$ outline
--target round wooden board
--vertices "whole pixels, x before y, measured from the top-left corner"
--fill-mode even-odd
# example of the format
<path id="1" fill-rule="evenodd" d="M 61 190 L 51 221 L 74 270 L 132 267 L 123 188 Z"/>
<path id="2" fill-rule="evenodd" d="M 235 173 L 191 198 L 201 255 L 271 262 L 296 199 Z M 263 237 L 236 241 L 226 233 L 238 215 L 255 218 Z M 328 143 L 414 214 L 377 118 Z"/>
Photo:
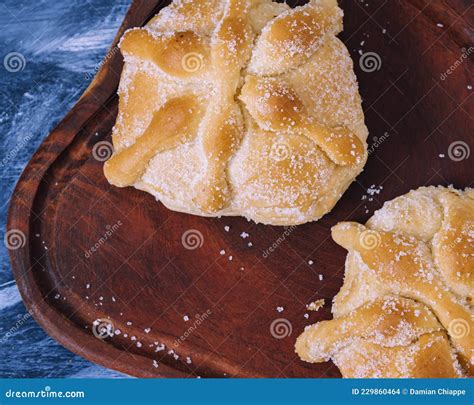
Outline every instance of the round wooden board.
<path id="1" fill-rule="evenodd" d="M 468 154 L 474 148 L 473 127 L 474 99 L 472 95 L 474 5 L 468 0 L 433 0 L 367 1 L 346 0 L 339 3 L 345 12 L 345 29 L 341 37 L 353 56 L 368 127 L 370 154 L 366 168 L 331 212 L 318 222 L 290 228 L 257 225 L 242 218 L 207 219 L 169 211 L 148 194 L 136 190 L 111 187 L 104 178 L 100 159 L 97 142 L 109 141 L 117 110 L 116 90 L 122 65 L 120 52 L 110 52 L 96 78 L 76 105 L 42 145 L 24 171 L 11 200 L 8 229 L 25 237 L 21 247 L 10 251 L 13 271 L 24 301 L 37 321 L 54 339 L 77 354 L 102 365 L 139 377 L 339 377 L 338 369 L 330 363 L 312 365 L 300 361 L 294 351 L 294 341 L 306 325 L 331 317 L 331 300 L 342 284 L 345 252 L 330 239 L 330 227 L 342 220 L 364 221 L 386 201 L 423 185 L 453 185 L 458 188 L 473 186 L 474 158 L 452 154 L 457 144 Z M 124 21 L 112 49 L 125 29 L 142 25 L 164 5 L 163 1 L 135 1 Z M 109 319 L 117 334 L 101 340 L 93 335 L 94 320 Z M 306 304 L 324 297 L 326 306 L 305 318 Z M 192 232 L 196 245 L 187 246 L 182 237 Z M 381 194 L 368 195 L 367 189 L 374 185 Z M 375 65 L 361 63 L 370 56 Z M 168 348 L 157 352 L 162 342 Z"/>

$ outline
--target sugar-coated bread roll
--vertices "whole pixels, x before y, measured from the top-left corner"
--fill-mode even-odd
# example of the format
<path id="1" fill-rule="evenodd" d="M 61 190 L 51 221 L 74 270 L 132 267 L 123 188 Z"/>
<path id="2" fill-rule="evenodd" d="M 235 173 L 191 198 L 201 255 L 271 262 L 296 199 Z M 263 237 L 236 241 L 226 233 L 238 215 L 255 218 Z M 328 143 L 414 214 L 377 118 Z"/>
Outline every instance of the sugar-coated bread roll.
<path id="1" fill-rule="evenodd" d="M 332 310 L 335 319 L 307 327 L 297 340 L 296 351 L 304 361 L 320 362 L 332 359 L 345 377 L 437 377 L 474 376 L 474 315 L 473 306 L 474 282 L 474 189 L 459 191 L 452 188 L 436 187 L 422 187 L 387 203 L 370 218 L 366 225 L 350 222 L 338 223 L 332 230 L 333 239 L 348 251 L 343 287 L 334 299 Z"/>
<path id="2" fill-rule="evenodd" d="M 346 48 L 336 36 L 342 29 L 342 11 L 335 0 L 315 0 L 296 8 L 269 0 L 175 0 L 144 27 L 131 29 L 125 33 L 119 45 L 125 61 L 119 88 L 119 113 L 113 132 L 114 154 L 104 167 L 105 176 L 111 184 L 121 187 L 132 186 L 150 193 L 172 210 L 203 216 L 241 215 L 260 223 L 279 225 L 294 225 L 316 220 L 331 210 L 352 181 L 362 170 L 367 158 L 367 132 L 351 58 Z"/>

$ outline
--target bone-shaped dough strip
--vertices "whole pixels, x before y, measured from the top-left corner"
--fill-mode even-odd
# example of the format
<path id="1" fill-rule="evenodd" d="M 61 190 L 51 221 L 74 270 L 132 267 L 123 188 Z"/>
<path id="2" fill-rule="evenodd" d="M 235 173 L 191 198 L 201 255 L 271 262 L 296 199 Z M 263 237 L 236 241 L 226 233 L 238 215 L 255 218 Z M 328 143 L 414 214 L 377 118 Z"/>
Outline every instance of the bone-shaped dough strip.
<path id="1" fill-rule="evenodd" d="M 332 360 L 345 378 L 450 378 L 460 378 L 464 375 L 452 349 L 445 331 L 440 331 L 422 335 L 415 341 L 410 344 L 402 346 L 387 347 L 370 341 L 358 339 L 333 355 Z"/>
<path id="2" fill-rule="evenodd" d="M 216 212 L 223 208 L 227 203 L 230 196 L 230 191 L 226 171 L 228 163 L 240 143 L 242 135 L 241 127 L 243 121 L 240 110 L 236 104 L 231 104 L 228 106 L 214 106 L 220 111 L 214 115 L 206 117 L 203 123 L 203 130 L 206 134 L 203 138 L 203 147 L 207 161 L 206 171 L 203 177 L 196 185 L 196 195 L 193 200 L 202 209 L 208 212 Z"/>
<path id="3" fill-rule="evenodd" d="M 170 100 L 164 106 L 154 113 L 152 120 L 145 132 L 139 137 L 133 145 L 115 154 L 104 164 L 104 173 L 109 182 L 118 187 L 124 187 L 132 185 L 142 176 L 149 162 L 156 154 L 176 147 L 181 144 L 189 141 L 196 136 L 202 113 L 200 106 L 194 96 L 186 96 Z"/>
<path id="4" fill-rule="evenodd" d="M 257 42 L 249 68 L 250 72 L 262 75 L 273 75 L 280 74 L 302 63 L 316 51 L 317 47 L 324 36 L 329 33 L 335 35 L 342 30 L 342 12 L 337 6 L 337 0 L 324 0 L 316 2 L 312 0 L 306 5 L 289 10 L 273 20 L 263 31 Z"/>
<path id="5" fill-rule="evenodd" d="M 327 361 L 331 358 L 340 350 L 353 342 L 358 338 L 369 339 L 387 347 L 407 345 L 425 333 L 431 333 L 442 329 L 435 316 L 423 305 L 412 300 L 393 296 L 388 296 L 381 299 L 364 305 L 342 317 L 317 323 L 307 327 L 303 333 L 298 337 L 295 347 L 296 351 L 303 360 L 310 362 L 320 362 Z"/>
<path id="6" fill-rule="evenodd" d="M 198 35 L 191 31 L 176 32 L 172 34 L 152 35 L 146 28 L 140 29 L 133 29 L 126 32 L 119 45 L 121 50 L 124 55 L 129 55 L 152 62 L 165 72 L 173 76 L 184 78 L 202 73 L 209 68 L 209 51 L 208 47 Z"/>
<path id="7" fill-rule="evenodd" d="M 217 212 L 226 206 L 231 196 L 231 191 L 228 184 L 226 170 L 229 161 L 239 146 L 242 136 L 243 121 L 240 110 L 234 99 L 234 95 L 239 84 L 240 72 L 250 55 L 250 46 L 252 42 L 252 36 L 248 13 L 248 2 L 243 0 L 230 0 L 221 24 L 215 33 L 212 42 L 211 55 L 215 81 L 216 94 L 207 110 L 202 127 L 203 139 L 203 148 L 207 161 L 207 167 L 203 178 L 197 182 L 194 201 L 204 212 Z"/>
<path id="8" fill-rule="evenodd" d="M 359 163 L 364 154 L 364 146 L 361 140 L 346 127 L 327 127 L 310 119 L 300 98 L 288 85 L 279 79 L 271 78 L 259 78 L 249 75 L 242 90 L 241 98 L 252 116 L 263 129 L 278 132 L 291 132 L 298 131 L 315 142 L 328 156 L 335 163 L 342 166 Z"/>

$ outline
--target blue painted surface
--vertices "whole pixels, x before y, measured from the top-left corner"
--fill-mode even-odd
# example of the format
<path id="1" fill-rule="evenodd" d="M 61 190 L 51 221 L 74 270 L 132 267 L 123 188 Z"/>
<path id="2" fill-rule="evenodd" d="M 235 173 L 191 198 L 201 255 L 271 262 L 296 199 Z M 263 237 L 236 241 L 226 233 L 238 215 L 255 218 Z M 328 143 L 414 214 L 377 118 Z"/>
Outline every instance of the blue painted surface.
<path id="1" fill-rule="evenodd" d="M 0 0 L 0 95 L 0 169 L 1 177 L 0 200 L 0 236 L 4 238 L 6 217 L 9 199 L 20 174 L 34 152 L 54 126 L 58 123 L 77 100 L 89 83 L 91 75 L 104 56 L 132 0 L 76 0 L 72 2 L 64 0 Z M 0 377 L 119 377 L 123 375 L 95 365 L 67 351 L 50 338 L 27 313 L 13 279 L 5 245 L 0 243 Z"/>

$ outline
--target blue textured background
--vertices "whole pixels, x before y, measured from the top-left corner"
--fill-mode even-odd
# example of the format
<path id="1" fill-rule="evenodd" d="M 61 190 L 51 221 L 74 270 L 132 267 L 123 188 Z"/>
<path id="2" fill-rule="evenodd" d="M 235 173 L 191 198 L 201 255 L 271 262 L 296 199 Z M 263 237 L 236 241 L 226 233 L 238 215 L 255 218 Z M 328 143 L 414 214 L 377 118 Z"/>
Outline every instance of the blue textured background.
<path id="1" fill-rule="evenodd" d="M 20 174 L 34 152 L 54 126 L 60 121 L 77 100 L 88 85 L 95 68 L 105 55 L 132 0 L 76 0 L 72 2 L 63 0 L 0 0 L 0 112 L 0 170 L 1 174 L 0 209 L 0 232 L 3 241 L 9 199 Z M 124 375 L 93 364 L 67 351 L 50 338 L 27 313 L 12 276 L 7 251 L 3 243 L 0 244 L 0 377 L 123 377 Z M 6 69 L 7 55 L 16 51 L 23 56 L 25 62 L 22 70 L 12 72 Z"/>

